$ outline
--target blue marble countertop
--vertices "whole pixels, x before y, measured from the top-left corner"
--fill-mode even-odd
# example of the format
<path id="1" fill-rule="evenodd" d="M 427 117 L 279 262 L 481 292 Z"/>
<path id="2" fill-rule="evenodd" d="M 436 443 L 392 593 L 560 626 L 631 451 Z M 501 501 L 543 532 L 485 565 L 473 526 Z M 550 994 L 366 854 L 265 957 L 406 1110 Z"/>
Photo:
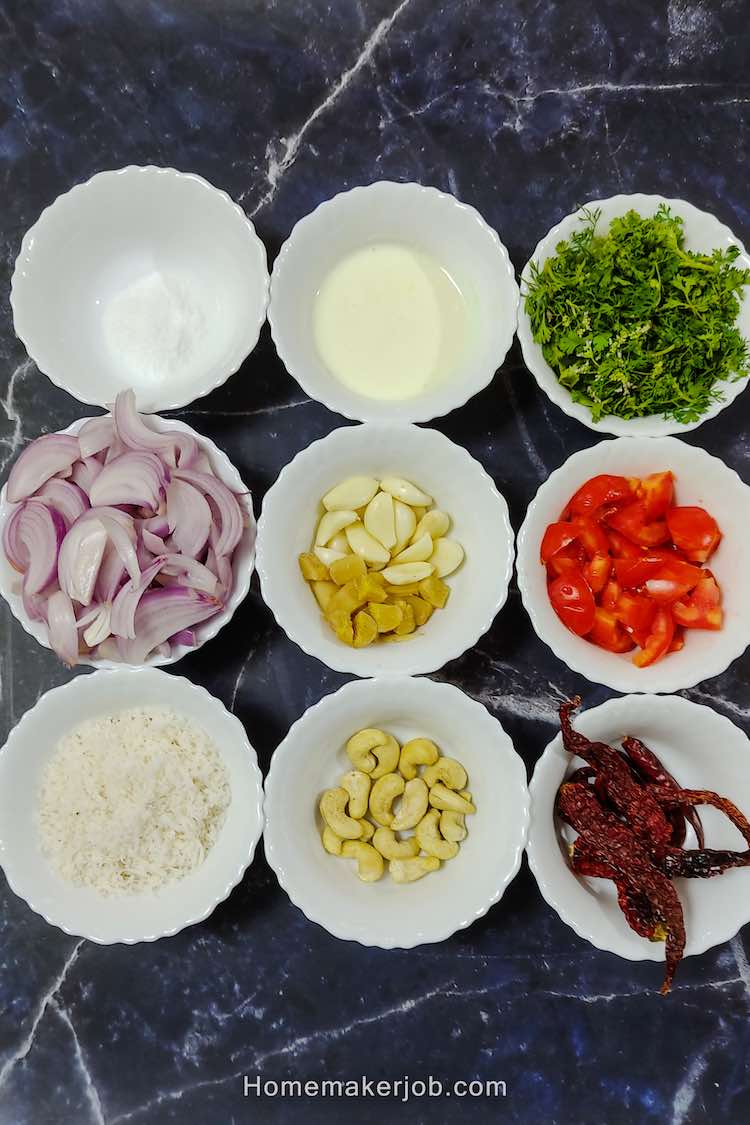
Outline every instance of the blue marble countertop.
<path id="1" fill-rule="evenodd" d="M 748 0 L 598 0 L 28 0 L 1 0 L 0 5 L 0 254 L 0 469 L 4 474 L 26 440 L 66 425 L 85 411 L 38 373 L 12 332 L 7 286 L 22 234 L 52 198 L 101 169 L 148 162 L 198 172 L 242 202 L 273 256 L 296 220 L 335 192 L 382 177 L 432 183 L 475 205 L 500 233 L 519 269 L 545 230 L 581 201 L 618 192 L 653 191 L 690 200 L 750 240 Z M 0 1125 L 280 1122 L 449 1122 L 470 1114 L 477 1121 L 584 1123 L 750 1121 L 750 967 L 744 937 L 683 963 L 670 999 L 659 997 L 660 966 L 619 960 L 579 940 L 543 902 L 526 866 L 490 915 L 447 942 L 409 952 L 370 950 L 332 938 L 288 903 L 260 852 L 244 881 L 207 922 L 153 946 L 103 948 L 67 937 L 30 912 L 0 880 Z M 254 584 L 252 593 L 220 637 L 174 669 L 205 685 L 244 721 L 264 767 L 292 720 L 345 680 L 294 648 L 275 625 Z M 516 529 L 539 483 L 573 451 L 594 443 L 594 433 L 563 416 L 536 388 L 515 347 L 489 389 L 436 425 L 482 461 L 508 499 Z M 292 454 L 343 422 L 306 398 L 281 367 L 265 329 L 258 349 L 225 387 L 178 414 L 226 449 L 259 500 Z M 482 701 L 504 723 L 530 770 L 553 732 L 557 700 L 577 690 L 591 706 L 610 694 L 570 673 L 534 636 L 516 592 L 477 648 L 438 673 Z M 504 1080 L 505 1098 L 390 1100 L 244 1096 L 243 1079 L 426 1079 L 431 1074 L 443 1080 Z M 1 608 L 2 736 L 43 692 L 70 675 Z M 750 478 L 750 392 L 689 437 Z M 750 730 L 750 663 L 745 656 L 723 676 L 686 693 Z"/>

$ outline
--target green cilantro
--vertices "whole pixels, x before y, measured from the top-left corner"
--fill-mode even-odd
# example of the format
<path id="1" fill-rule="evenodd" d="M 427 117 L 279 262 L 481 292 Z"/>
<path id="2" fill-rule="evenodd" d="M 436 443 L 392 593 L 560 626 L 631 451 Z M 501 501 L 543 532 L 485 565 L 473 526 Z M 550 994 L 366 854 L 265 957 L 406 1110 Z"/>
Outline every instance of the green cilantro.
<path id="1" fill-rule="evenodd" d="M 703 255 L 684 249 L 683 220 L 662 203 L 654 216 L 646 219 L 633 210 L 613 220 L 605 236 L 595 234 L 600 212 L 584 210 L 581 228 L 556 246 L 556 253 L 539 268 L 533 263 L 525 303 L 534 337 L 561 384 L 569 390 L 574 401 L 589 406 L 594 422 L 609 414 L 628 419 L 657 414 L 683 423 L 698 421 L 712 403 L 722 398 L 720 382 L 745 377 L 750 369 L 748 344 L 735 326 L 743 286 L 750 283 L 750 271 L 732 266 L 740 251 L 735 245 Z"/>

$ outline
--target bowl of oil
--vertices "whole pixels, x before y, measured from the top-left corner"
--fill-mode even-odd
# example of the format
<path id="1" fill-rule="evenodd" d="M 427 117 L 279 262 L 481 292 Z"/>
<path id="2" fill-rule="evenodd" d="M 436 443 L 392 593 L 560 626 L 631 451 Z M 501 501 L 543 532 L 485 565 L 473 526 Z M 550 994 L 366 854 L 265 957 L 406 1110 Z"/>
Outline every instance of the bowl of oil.
<path id="1" fill-rule="evenodd" d="M 438 190 L 417 184 L 382 181 L 334 196 L 298 222 L 279 252 L 272 274 L 269 320 L 276 348 L 287 369 L 308 395 L 349 419 L 378 422 L 422 422 L 451 412 L 489 384 L 507 354 L 516 328 L 519 294 L 510 257 L 500 238 L 475 209 Z"/>

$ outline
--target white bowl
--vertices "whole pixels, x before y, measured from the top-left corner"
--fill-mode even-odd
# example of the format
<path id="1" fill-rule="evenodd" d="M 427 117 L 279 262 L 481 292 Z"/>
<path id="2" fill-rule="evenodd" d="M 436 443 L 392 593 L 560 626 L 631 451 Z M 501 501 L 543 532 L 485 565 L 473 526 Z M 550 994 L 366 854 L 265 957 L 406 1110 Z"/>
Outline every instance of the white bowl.
<path id="1" fill-rule="evenodd" d="M 324 202 L 296 224 L 274 263 L 268 319 L 277 351 L 287 369 L 308 395 L 349 419 L 376 422 L 421 422 L 443 415 L 460 406 L 490 383 L 511 345 L 516 326 L 518 291 L 513 266 L 499 237 L 475 209 L 434 188 L 418 184 L 382 181 L 342 193 Z M 396 401 L 384 401 L 358 394 L 345 386 L 326 368 L 314 344 L 312 318 L 313 302 L 324 278 L 343 257 L 363 246 L 380 241 L 412 245 L 433 257 L 448 271 L 467 298 L 471 311 L 473 340 L 458 370 L 419 396 Z"/>
<path id="2" fill-rule="evenodd" d="M 109 407 L 120 390 L 133 386 L 140 410 L 165 410 L 182 406 L 220 386 L 238 368 L 257 343 L 268 303 L 268 273 L 265 249 L 246 214 L 225 194 L 197 175 L 164 168 L 133 166 L 102 172 L 57 198 L 24 236 L 10 287 L 15 330 L 36 365 L 57 385 L 84 403 Z"/>
<path id="3" fill-rule="evenodd" d="M 519 869 L 529 818 L 525 767 L 500 723 L 482 706 L 451 685 L 424 679 L 399 678 L 351 682 L 309 709 L 294 725 L 274 754 L 266 783 L 264 844 L 266 856 L 284 890 L 305 915 L 337 937 L 383 948 L 406 948 L 443 940 L 485 914 L 499 899 Z M 455 858 L 417 882 L 404 885 L 395 884 L 387 873 L 375 885 L 360 882 L 353 862 L 329 855 L 322 847 L 318 801 L 323 790 L 337 785 L 340 776 L 352 767 L 343 747 L 350 736 L 364 727 L 384 728 L 402 742 L 419 735 L 434 740 L 443 754 L 455 757 L 465 766 L 477 811 L 467 818 L 468 835 Z"/>
<path id="4" fill-rule="evenodd" d="M 536 632 L 561 661 L 590 680 L 621 692 L 673 693 L 720 674 L 744 652 L 750 640 L 750 589 L 744 577 L 750 552 L 750 490 L 733 470 L 705 451 L 670 437 L 658 438 L 617 438 L 574 454 L 542 484 L 529 507 L 518 537 L 517 574 L 522 599 Z M 723 591 L 724 625 L 720 631 L 686 630 L 684 648 L 643 669 L 632 664 L 632 653 L 613 654 L 570 632 L 557 617 L 548 598 L 545 569 L 540 560 L 540 545 L 547 526 L 558 519 L 575 491 L 590 478 L 601 473 L 640 477 L 660 470 L 672 470 L 675 475 L 675 494 L 678 504 L 703 506 L 716 519 L 723 534 L 720 546 L 708 564 Z"/>
<path id="5" fill-rule="evenodd" d="M 210 619 L 195 626 L 196 642 L 194 646 L 171 644 L 170 656 L 152 655 L 144 662 L 144 666 L 153 667 L 173 664 L 184 656 L 195 651 L 212 638 L 230 621 L 236 610 L 248 593 L 254 568 L 256 527 L 251 495 L 236 469 L 225 454 L 208 438 L 199 434 L 188 425 L 176 419 L 164 419 L 155 415 L 147 418 L 150 426 L 159 432 L 177 431 L 190 434 L 206 454 L 216 475 L 236 494 L 246 519 L 246 527 L 232 557 L 233 586 L 231 594 L 222 610 Z M 43 622 L 33 620 L 26 614 L 21 595 L 21 577 L 10 564 L 0 547 L 0 593 L 24 630 L 46 648 L 50 648 L 47 625 Z M 7 483 L 0 491 L 0 530 L 18 505 L 7 501 Z M 81 655 L 78 663 L 100 668 L 120 669 L 127 666 L 120 662 L 107 659 L 93 659 Z M 80 418 L 59 433 L 77 434 L 88 418 Z"/>
<path id="6" fill-rule="evenodd" d="M 541 267 L 547 259 L 554 256 L 559 242 L 567 240 L 579 228 L 583 210 L 601 210 L 601 216 L 596 230 L 605 234 L 611 221 L 633 208 L 645 217 L 652 216 L 661 204 L 667 204 L 674 213 L 682 218 L 686 249 L 707 254 L 717 248 L 725 250 L 731 246 L 739 246 L 740 254 L 736 261 L 737 268 L 750 268 L 750 256 L 736 236 L 713 216 L 680 199 L 667 199 L 658 195 L 631 194 L 590 201 L 555 225 L 538 244 L 521 275 L 521 297 L 518 321 L 518 335 L 525 363 L 540 387 L 562 411 L 595 431 L 622 436 L 653 437 L 684 433 L 695 428 L 727 407 L 747 385 L 747 377 L 734 382 L 724 381 L 721 386 L 722 398 L 711 404 L 698 421 L 683 423 L 657 415 L 628 420 L 609 415 L 594 423 L 588 407 L 574 402 L 569 391 L 561 385 L 555 373 L 544 357 L 541 346 L 533 340 L 529 318 L 525 308 L 525 297 L 530 280 L 532 263 Z M 742 299 L 737 324 L 742 335 L 750 340 L 750 300 L 745 292 Z"/>
<path id="7" fill-rule="evenodd" d="M 513 562 L 513 535 L 506 502 L 480 464 L 465 451 L 437 431 L 410 426 L 365 425 L 339 428 L 298 454 L 283 470 L 265 497 L 258 527 L 257 566 L 264 599 L 291 640 L 335 670 L 363 676 L 410 675 L 434 671 L 472 647 L 487 630 L 506 600 Z M 462 543 L 466 556 L 461 568 L 445 579 L 452 590 L 447 604 L 408 640 L 398 644 L 377 643 L 357 650 L 339 641 L 322 616 L 312 593 L 299 571 L 298 554 L 310 550 L 322 496 L 343 479 L 358 474 L 403 476 L 427 491 L 454 522 L 448 535 Z"/>
<path id="8" fill-rule="evenodd" d="M 187 680 L 152 669 L 129 669 L 80 675 L 63 686 L 47 691 L 11 732 L 0 754 L 0 862 L 11 889 L 50 924 L 99 944 L 132 944 L 167 937 L 208 917 L 240 881 L 251 861 L 263 827 L 262 780 L 255 753 L 240 722 L 215 698 Z M 214 742 L 229 775 L 232 799 L 216 842 L 201 866 L 183 879 L 152 893 L 103 896 L 90 888 L 77 887 L 58 877 L 41 850 L 36 823 L 36 798 L 44 769 L 62 735 L 85 720 L 113 712 L 141 706 L 165 706 L 196 721 Z"/>
<path id="9" fill-rule="evenodd" d="M 575 728 L 590 738 L 617 746 L 626 734 L 642 739 L 684 788 L 711 789 L 730 799 L 750 816 L 750 746 L 744 733 L 726 718 L 709 709 L 678 697 L 635 696 L 610 700 L 574 718 Z M 544 898 L 576 933 L 599 948 L 632 960 L 664 961 L 664 945 L 640 938 L 630 929 L 619 908 L 615 888 L 611 881 L 578 877 L 569 869 L 564 847 L 577 834 L 554 818 L 553 811 L 558 786 L 582 761 L 565 753 L 559 733 L 538 760 L 530 786 L 532 810 L 528 847 L 528 861 Z M 750 869 L 737 869 L 710 879 L 679 879 L 674 882 L 684 908 L 687 940 L 686 955 L 698 954 L 733 937 L 750 918 Z M 705 828 L 707 846 L 743 850 L 745 846 L 739 833 L 717 809 L 700 807 L 699 812 Z M 690 830 L 686 847 L 697 846 Z"/>

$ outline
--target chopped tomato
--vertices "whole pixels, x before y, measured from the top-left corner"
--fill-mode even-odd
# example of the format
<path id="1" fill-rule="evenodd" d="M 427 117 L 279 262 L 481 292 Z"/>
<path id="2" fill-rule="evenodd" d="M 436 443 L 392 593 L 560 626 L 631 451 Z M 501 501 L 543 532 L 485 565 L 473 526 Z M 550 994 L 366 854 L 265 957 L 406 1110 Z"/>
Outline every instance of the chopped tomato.
<path id="1" fill-rule="evenodd" d="M 608 539 L 602 527 L 589 517 L 584 516 L 575 519 L 574 524 L 577 538 L 582 545 L 588 557 L 592 558 L 598 554 L 607 554 L 609 547 Z"/>
<path id="2" fill-rule="evenodd" d="M 604 553 L 600 554 L 595 554 L 593 558 L 584 565 L 583 573 L 593 593 L 597 594 L 601 592 L 609 579 L 611 573 L 612 561 L 608 554 Z"/>
<path id="3" fill-rule="evenodd" d="M 654 547 L 669 541 L 669 533 L 665 520 L 659 520 L 650 522 L 647 518 L 644 502 L 636 501 L 623 508 L 609 519 L 609 524 L 617 531 L 640 546 L 649 547 Z"/>
<path id="4" fill-rule="evenodd" d="M 607 529 L 607 535 L 610 546 L 610 552 L 616 558 L 639 558 L 643 555 L 643 550 L 624 536 L 611 529 Z"/>
<path id="5" fill-rule="evenodd" d="M 674 477 L 670 471 L 651 474 L 639 481 L 638 496 L 644 505 L 646 520 L 651 521 L 664 516 L 667 510 L 672 503 L 674 491 Z"/>
<path id="6" fill-rule="evenodd" d="M 603 589 L 600 600 L 600 605 L 606 610 L 610 612 L 614 612 L 621 590 L 619 584 L 616 580 L 610 579 Z"/>
<path id="7" fill-rule="evenodd" d="M 624 477 L 606 474 L 602 474 L 589 479 L 574 495 L 569 504 L 571 514 L 593 516 L 597 510 L 604 505 L 632 499 L 632 490 L 630 482 Z"/>
<path id="8" fill-rule="evenodd" d="M 721 629 L 723 622 L 723 612 L 721 606 L 721 592 L 713 576 L 709 575 L 699 581 L 694 590 L 689 597 L 675 603 L 673 607 L 674 620 L 683 627 L 713 630 Z"/>
<path id="9" fill-rule="evenodd" d="M 646 593 L 657 602 L 668 604 L 672 603 L 684 597 L 692 589 L 691 584 L 681 583 L 672 578 L 655 577 L 648 580 L 645 584 Z"/>
<path id="10" fill-rule="evenodd" d="M 706 562 L 720 542 L 721 533 L 716 520 L 700 507 L 687 506 L 671 508 L 667 513 L 666 522 L 673 541 L 685 554 L 691 562 Z"/>
<path id="11" fill-rule="evenodd" d="M 595 612 L 593 627 L 586 638 L 603 648 L 616 653 L 623 653 L 631 650 L 634 646 L 634 642 L 619 622 L 614 614 L 598 606 Z"/>
<path id="12" fill-rule="evenodd" d="M 566 547 L 562 548 L 550 558 L 547 564 L 548 574 L 552 577 L 557 577 L 572 570 L 582 572 L 586 561 L 585 553 L 579 542 L 575 541 Z"/>
<path id="13" fill-rule="evenodd" d="M 587 634 L 593 625 L 595 610 L 595 605 L 593 593 L 582 575 L 571 572 L 556 579 L 549 584 L 549 595 L 552 606 L 560 619 L 571 631 L 580 636 Z"/>
<path id="14" fill-rule="evenodd" d="M 645 595 L 623 590 L 617 599 L 614 610 L 615 615 L 631 636 L 635 639 L 638 644 L 642 645 L 648 636 L 657 611 L 657 607 L 653 600 Z"/>
<path id="15" fill-rule="evenodd" d="M 667 651 L 670 653 L 680 651 L 685 645 L 684 628 L 676 624 L 674 631 L 673 639 Z"/>
<path id="16" fill-rule="evenodd" d="M 568 522 L 558 522 L 548 526 L 545 532 L 540 549 L 541 562 L 546 565 L 553 556 L 576 540 L 577 533 L 574 525 Z"/>
<path id="17" fill-rule="evenodd" d="M 633 662 L 639 667 L 646 667 L 654 663 L 666 654 L 673 640 L 675 623 L 669 608 L 659 607 L 654 618 L 650 633 L 644 646 L 633 657 Z"/>
<path id="18" fill-rule="evenodd" d="M 693 588 L 702 575 L 701 569 L 686 562 L 674 552 L 667 550 L 654 549 L 645 552 L 635 558 L 617 559 L 613 560 L 613 567 L 618 581 L 627 588 L 638 589 L 651 579 L 666 579 L 685 584 L 688 590 Z"/>

